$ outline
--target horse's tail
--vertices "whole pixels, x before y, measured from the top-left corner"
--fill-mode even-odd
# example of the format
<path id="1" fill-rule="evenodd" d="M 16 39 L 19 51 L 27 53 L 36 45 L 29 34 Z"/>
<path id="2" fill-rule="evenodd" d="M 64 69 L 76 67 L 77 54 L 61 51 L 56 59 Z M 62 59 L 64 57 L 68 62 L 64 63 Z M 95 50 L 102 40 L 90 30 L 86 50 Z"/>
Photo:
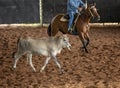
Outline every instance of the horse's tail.
<path id="1" fill-rule="evenodd" d="M 51 28 L 51 24 L 49 24 L 47 31 L 48 36 L 51 36 L 51 30 L 52 32 Z"/>

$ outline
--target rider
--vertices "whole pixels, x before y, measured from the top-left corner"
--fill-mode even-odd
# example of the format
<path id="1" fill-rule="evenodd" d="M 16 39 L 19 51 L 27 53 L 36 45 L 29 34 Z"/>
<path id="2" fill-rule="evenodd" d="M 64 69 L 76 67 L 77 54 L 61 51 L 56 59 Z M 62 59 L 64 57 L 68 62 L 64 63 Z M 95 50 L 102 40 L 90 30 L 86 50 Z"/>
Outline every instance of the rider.
<path id="1" fill-rule="evenodd" d="M 85 4 L 81 1 L 83 0 L 68 0 L 67 3 L 67 13 L 69 14 L 70 20 L 69 18 L 68 28 L 68 32 L 71 32 L 73 23 L 74 17 L 75 14 L 82 11 L 82 10 L 85 6 Z"/>

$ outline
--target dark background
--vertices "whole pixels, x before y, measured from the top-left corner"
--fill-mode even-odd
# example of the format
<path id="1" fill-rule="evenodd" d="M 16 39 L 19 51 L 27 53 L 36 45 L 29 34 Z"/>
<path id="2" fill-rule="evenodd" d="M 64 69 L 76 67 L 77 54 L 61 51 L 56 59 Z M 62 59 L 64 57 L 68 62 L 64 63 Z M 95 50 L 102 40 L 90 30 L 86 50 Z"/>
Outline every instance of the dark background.
<path id="1" fill-rule="evenodd" d="M 0 24 L 13 23 L 38 23 L 40 22 L 39 17 L 40 19 L 39 14 L 39 0 L 0 0 Z M 120 20 L 120 0 L 93 0 L 95 1 L 97 5 L 98 11 L 101 17 L 101 21 L 98 22 L 119 22 Z M 66 9 L 67 5 L 66 7 L 67 0 L 44 0 L 42 1 L 43 5 L 42 4 L 43 8 L 43 23 L 50 23 L 51 20 L 56 14 L 61 13 L 66 13 Z M 92 3 L 94 1 L 92 0 L 88 0 L 88 3 Z"/>
<path id="2" fill-rule="evenodd" d="M 39 0 L 0 0 L 0 24 L 7 23 L 34 23 L 39 22 Z"/>

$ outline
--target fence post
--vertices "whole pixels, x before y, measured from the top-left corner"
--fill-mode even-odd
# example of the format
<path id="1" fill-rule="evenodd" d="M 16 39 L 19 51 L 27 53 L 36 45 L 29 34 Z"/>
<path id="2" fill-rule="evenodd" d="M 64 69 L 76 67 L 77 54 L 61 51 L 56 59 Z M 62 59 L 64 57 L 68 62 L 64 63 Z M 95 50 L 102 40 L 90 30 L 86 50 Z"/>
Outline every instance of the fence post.
<path id="1" fill-rule="evenodd" d="M 39 0 L 39 16 L 40 22 L 40 26 L 43 26 L 43 18 L 42 13 L 43 15 L 42 11 L 43 13 L 42 9 L 43 11 L 42 6 L 42 0 Z"/>

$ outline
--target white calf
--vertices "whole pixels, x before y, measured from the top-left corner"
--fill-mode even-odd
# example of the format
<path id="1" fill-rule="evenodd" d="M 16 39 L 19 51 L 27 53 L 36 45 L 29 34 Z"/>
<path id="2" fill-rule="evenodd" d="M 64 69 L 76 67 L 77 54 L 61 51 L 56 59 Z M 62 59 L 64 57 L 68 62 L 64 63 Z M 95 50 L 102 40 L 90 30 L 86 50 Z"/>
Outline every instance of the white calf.
<path id="1" fill-rule="evenodd" d="M 70 46 L 71 46 L 69 42 L 69 38 L 65 35 L 57 37 L 39 38 L 29 38 L 31 37 L 23 38 L 19 38 L 18 40 L 18 44 L 17 51 L 14 56 L 15 60 L 13 68 L 17 68 L 16 67 L 17 62 L 22 55 L 27 53 L 27 59 L 29 60 L 30 64 L 30 65 L 33 69 L 36 73 L 36 71 L 32 63 L 32 54 L 34 54 L 43 55 L 47 57 L 43 67 L 41 68 L 41 72 L 43 71 L 51 58 L 53 58 L 55 62 L 61 71 L 64 71 L 61 68 L 61 67 L 56 57 L 57 54 L 61 52 L 62 49 L 67 47 L 70 51 Z"/>

